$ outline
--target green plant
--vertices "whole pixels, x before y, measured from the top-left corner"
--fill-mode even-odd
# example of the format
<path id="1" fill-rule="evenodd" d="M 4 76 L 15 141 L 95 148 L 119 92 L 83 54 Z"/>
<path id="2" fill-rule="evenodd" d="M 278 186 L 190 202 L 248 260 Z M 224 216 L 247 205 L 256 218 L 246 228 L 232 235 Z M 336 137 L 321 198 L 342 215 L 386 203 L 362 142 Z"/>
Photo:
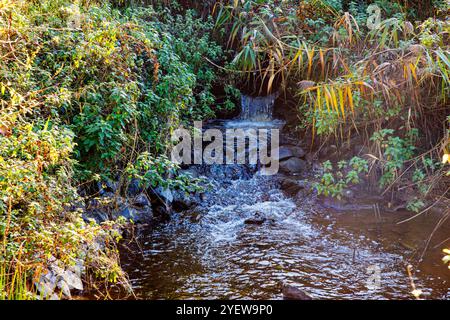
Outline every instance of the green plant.
<path id="1" fill-rule="evenodd" d="M 164 156 L 157 159 L 153 158 L 149 153 L 141 153 L 134 164 L 130 164 L 126 169 L 126 171 L 130 180 L 134 178 L 140 180 L 140 187 L 146 189 L 150 187 L 152 188 L 161 187 L 165 189 L 179 189 L 186 192 L 204 191 L 203 187 L 201 187 L 201 184 L 206 182 L 202 179 L 195 179 L 185 174 L 179 173 L 179 167 Z"/>
<path id="2" fill-rule="evenodd" d="M 322 164 L 323 174 L 319 177 L 321 182 L 315 183 L 315 188 L 319 195 L 335 197 L 338 199 L 342 198 L 344 190 L 350 186 L 360 184 L 360 175 L 368 172 L 368 162 L 364 159 L 357 157 L 355 157 L 348 161 L 340 161 L 337 165 L 336 169 L 330 161 L 326 161 Z"/>
<path id="3" fill-rule="evenodd" d="M 77 191 L 79 185 L 89 185 L 92 181 L 114 177 L 130 168 L 131 176 L 144 175 L 144 183 L 161 185 L 169 183 L 180 188 L 195 190 L 188 177 L 182 176 L 172 179 L 165 170 L 171 170 L 172 164 L 163 156 L 170 145 L 170 132 L 183 122 L 188 123 L 193 119 L 212 116 L 215 99 L 212 92 L 216 76 L 215 70 L 204 57 L 214 60 L 221 58 L 222 50 L 209 36 L 212 26 L 211 21 L 205 22 L 189 11 L 185 16 L 172 17 L 169 11 L 157 16 L 151 7 L 123 7 L 127 3 L 97 2 L 83 2 L 67 0 L 45 1 L 0 2 L 0 177 L 0 237 L 1 241 L 0 280 L 0 298 L 26 298 L 33 289 L 33 279 L 47 267 L 49 257 L 54 257 L 65 267 L 82 255 L 86 257 L 87 268 L 99 277 L 111 282 L 126 282 L 125 276 L 120 268 L 115 244 L 120 238 L 118 230 L 123 224 L 122 220 L 101 225 L 85 222 L 80 215 L 81 199 Z M 105 244 L 101 250 L 89 250 L 98 241 Z M 149 169 L 143 171 L 151 161 Z"/>
<path id="4" fill-rule="evenodd" d="M 383 129 L 373 134 L 371 141 L 375 142 L 381 156 L 383 174 L 381 177 L 379 182 L 381 187 L 384 187 L 389 184 L 394 182 L 394 181 L 401 172 L 406 162 L 412 158 L 415 148 L 412 142 L 412 136 L 408 141 L 400 138 L 392 136 L 394 132 L 392 129 Z M 410 131 L 409 135 L 412 135 L 414 131 Z"/>

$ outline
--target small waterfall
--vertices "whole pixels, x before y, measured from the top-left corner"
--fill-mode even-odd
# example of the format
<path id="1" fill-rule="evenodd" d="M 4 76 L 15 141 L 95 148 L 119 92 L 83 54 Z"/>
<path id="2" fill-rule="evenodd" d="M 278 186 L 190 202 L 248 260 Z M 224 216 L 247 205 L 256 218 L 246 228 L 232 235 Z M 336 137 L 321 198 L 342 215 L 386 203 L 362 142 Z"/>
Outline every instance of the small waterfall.
<path id="1" fill-rule="evenodd" d="M 278 92 L 271 95 L 266 96 L 262 97 L 253 97 L 245 95 L 242 95 L 241 102 L 242 111 L 239 117 L 240 120 L 265 121 L 271 121 L 272 119 L 273 109 L 276 98 L 280 95 Z"/>

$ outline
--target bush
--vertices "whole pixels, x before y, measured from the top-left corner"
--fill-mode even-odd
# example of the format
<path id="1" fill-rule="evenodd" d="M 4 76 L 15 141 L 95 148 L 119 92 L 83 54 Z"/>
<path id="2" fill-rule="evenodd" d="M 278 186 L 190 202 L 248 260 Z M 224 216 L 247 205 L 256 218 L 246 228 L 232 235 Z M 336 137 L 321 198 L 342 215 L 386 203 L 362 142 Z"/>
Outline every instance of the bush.
<path id="1" fill-rule="evenodd" d="M 116 178 L 117 174 L 133 177 L 145 177 L 145 183 L 175 187 L 190 190 L 190 179 L 171 175 L 169 171 L 177 171 L 164 156 L 170 143 L 170 133 L 182 123 L 189 123 L 192 119 L 213 117 L 215 98 L 212 91 L 216 77 L 214 70 L 204 57 L 214 60 L 220 59 L 222 50 L 208 35 L 212 28 L 211 20 L 203 21 L 192 11 L 173 17 L 169 11 L 157 16 L 151 7 L 119 9 L 109 2 L 82 2 L 67 0 L 37 1 L 4 2 L 0 4 L 0 149 L 0 234 L 2 242 L 0 269 L 0 298 L 16 297 L 27 298 L 27 292 L 32 290 L 30 282 L 45 266 L 49 257 L 56 257 L 61 263 L 69 265 L 82 255 L 89 254 L 85 260 L 99 277 L 113 281 L 126 280 L 118 265 L 115 243 L 119 237 L 116 229 L 122 224 L 106 223 L 101 226 L 83 221 L 78 207 L 82 209 L 81 199 L 76 190 L 78 185 L 104 178 Z M 94 254 L 87 248 L 100 239 L 105 246 Z"/>

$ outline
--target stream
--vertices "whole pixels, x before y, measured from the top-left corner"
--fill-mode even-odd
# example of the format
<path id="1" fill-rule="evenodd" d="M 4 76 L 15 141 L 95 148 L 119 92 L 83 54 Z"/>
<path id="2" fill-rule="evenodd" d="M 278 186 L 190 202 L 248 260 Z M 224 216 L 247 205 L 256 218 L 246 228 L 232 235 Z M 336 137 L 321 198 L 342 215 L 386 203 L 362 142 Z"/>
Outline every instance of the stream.
<path id="1" fill-rule="evenodd" d="M 240 165 L 209 165 L 196 169 L 212 183 L 213 188 L 203 196 L 200 205 L 193 210 L 175 212 L 169 222 L 140 232 L 121 250 L 122 264 L 128 274 L 138 299 L 282 299 L 281 288 L 286 281 L 295 283 L 302 287 L 307 294 L 316 299 L 413 299 L 411 280 L 425 299 L 446 299 L 450 297 L 449 284 L 450 272 L 442 262 L 442 250 L 449 242 L 445 242 L 450 230 L 448 223 L 440 228 L 434 235 L 421 260 L 425 245 L 441 215 L 437 212 L 423 215 L 407 223 L 397 224 L 401 221 L 412 216 L 410 212 L 385 212 L 375 215 L 373 210 L 361 210 L 335 211 L 317 205 L 306 196 L 302 199 L 288 196 L 280 188 L 279 180 L 274 176 L 261 176 L 252 168 Z M 412 264 L 412 280 L 407 274 L 407 264 Z M 267 105 L 258 101 L 260 109 L 267 113 Z M 235 125 L 249 119 L 237 119 Z M 375 286 L 371 280 L 375 275 L 377 280 Z M 252 110 L 245 115 L 259 113 Z"/>

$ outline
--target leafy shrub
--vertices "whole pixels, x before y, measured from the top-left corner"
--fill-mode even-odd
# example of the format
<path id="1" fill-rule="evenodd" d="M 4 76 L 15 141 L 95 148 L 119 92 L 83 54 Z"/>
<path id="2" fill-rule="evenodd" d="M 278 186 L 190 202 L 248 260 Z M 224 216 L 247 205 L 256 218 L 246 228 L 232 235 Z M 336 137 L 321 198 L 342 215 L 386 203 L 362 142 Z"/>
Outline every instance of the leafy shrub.
<path id="1" fill-rule="evenodd" d="M 168 185 L 195 189 L 188 176 L 171 176 L 172 165 L 164 156 L 169 146 L 171 131 L 183 122 L 188 123 L 193 119 L 213 116 L 215 70 L 202 58 L 206 56 L 211 60 L 219 59 L 223 51 L 209 36 L 212 25 L 211 21 L 204 22 L 191 11 L 184 16 L 172 17 L 168 11 L 158 17 L 152 8 L 131 7 L 127 9 L 116 9 L 126 3 L 96 2 L 81 2 L 68 0 L 4 2 L 0 5 L 0 140 L 0 235 L 2 242 L 0 269 L 0 297 L 28 297 L 27 292 L 32 290 L 30 282 L 44 268 L 51 255 L 68 266 L 87 251 L 86 263 L 94 269 L 94 274 L 109 281 L 125 281 L 114 244 L 120 237 L 117 229 L 123 222 L 101 224 L 86 223 L 77 209 L 81 200 L 76 190 L 78 184 L 129 173 L 132 178 L 143 174 L 144 182 L 154 185 Z M 103 249 L 90 251 L 89 246 L 100 239 L 105 245 Z"/>
<path id="2" fill-rule="evenodd" d="M 329 161 L 327 161 L 322 164 L 323 170 L 323 174 L 319 176 L 320 182 L 315 183 L 315 188 L 319 195 L 330 196 L 341 200 L 344 190 L 350 186 L 360 184 L 360 175 L 368 172 L 368 162 L 364 159 L 357 157 L 355 157 L 348 161 L 341 161 L 337 164 L 337 168 Z"/>

